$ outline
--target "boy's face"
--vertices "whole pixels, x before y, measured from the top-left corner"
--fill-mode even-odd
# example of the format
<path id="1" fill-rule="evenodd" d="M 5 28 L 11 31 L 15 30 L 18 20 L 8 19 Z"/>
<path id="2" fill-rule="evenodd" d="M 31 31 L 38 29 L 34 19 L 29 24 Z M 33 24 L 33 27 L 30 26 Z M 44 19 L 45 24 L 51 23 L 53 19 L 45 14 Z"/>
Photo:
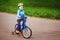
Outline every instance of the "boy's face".
<path id="1" fill-rule="evenodd" d="M 19 6 L 19 9 L 22 10 L 23 10 L 23 6 Z"/>

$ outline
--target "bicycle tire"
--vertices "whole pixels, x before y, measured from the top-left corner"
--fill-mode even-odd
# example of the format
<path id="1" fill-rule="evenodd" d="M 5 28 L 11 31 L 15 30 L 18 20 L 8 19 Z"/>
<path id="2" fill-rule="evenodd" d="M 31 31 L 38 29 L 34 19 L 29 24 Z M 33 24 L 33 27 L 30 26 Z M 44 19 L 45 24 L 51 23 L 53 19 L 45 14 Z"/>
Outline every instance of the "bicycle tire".
<path id="1" fill-rule="evenodd" d="M 23 34 L 23 33 L 22 31 L 22 35 L 25 39 L 29 39 L 32 35 L 32 31 L 27 25 L 26 28 L 28 28 L 30 32 L 30 35 L 27 37 L 26 38 Z M 23 30 L 24 32 L 24 29 Z"/>

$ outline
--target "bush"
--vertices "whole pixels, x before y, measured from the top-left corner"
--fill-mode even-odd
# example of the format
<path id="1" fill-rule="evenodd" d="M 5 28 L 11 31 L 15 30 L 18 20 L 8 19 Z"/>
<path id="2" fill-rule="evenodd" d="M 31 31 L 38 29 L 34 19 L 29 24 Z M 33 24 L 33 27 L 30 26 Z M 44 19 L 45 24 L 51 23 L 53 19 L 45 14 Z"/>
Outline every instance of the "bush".
<path id="1" fill-rule="evenodd" d="M 28 16 L 33 16 L 38 17 L 49 18 L 56 19 L 60 19 L 60 0 L 0 0 L 0 11 L 5 12 L 7 12 L 15 14 L 17 13 L 17 8 L 18 10 L 17 5 L 18 3 L 23 2 L 25 7 L 26 13 Z"/>

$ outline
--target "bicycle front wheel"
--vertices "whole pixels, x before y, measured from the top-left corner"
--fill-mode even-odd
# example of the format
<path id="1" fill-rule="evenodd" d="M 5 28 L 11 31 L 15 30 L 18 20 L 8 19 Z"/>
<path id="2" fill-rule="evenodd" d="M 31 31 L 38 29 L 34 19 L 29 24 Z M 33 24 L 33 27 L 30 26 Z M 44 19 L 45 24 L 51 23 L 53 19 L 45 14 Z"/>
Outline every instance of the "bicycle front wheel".
<path id="1" fill-rule="evenodd" d="M 32 30 L 30 28 L 26 26 L 27 27 L 23 29 L 22 36 L 27 39 L 29 39 L 32 35 Z"/>

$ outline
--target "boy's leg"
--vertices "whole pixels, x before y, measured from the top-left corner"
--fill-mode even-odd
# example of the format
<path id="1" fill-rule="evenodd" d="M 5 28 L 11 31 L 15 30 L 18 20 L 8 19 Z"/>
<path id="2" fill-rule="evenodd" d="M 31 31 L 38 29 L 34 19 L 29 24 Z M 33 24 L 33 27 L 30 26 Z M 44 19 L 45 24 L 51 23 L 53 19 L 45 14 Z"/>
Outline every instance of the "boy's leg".
<path id="1" fill-rule="evenodd" d="M 20 33 L 19 32 L 21 28 L 20 25 L 21 27 L 20 23 L 21 19 L 19 19 L 17 20 L 18 24 L 18 27 L 16 29 L 16 33 Z"/>
<path id="2" fill-rule="evenodd" d="M 24 29 L 26 26 L 26 18 L 23 22 L 22 26 L 23 26 Z"/>
<path id="3" fill-rule="evenodd" d="M 22 26 L 23 28 L 25 32 L 29 32 L 28 31 L 26 28 L 26 20 L 24 20 Z M 25 28 L 26 29 L 24 29 L 24 28 Z"/>

